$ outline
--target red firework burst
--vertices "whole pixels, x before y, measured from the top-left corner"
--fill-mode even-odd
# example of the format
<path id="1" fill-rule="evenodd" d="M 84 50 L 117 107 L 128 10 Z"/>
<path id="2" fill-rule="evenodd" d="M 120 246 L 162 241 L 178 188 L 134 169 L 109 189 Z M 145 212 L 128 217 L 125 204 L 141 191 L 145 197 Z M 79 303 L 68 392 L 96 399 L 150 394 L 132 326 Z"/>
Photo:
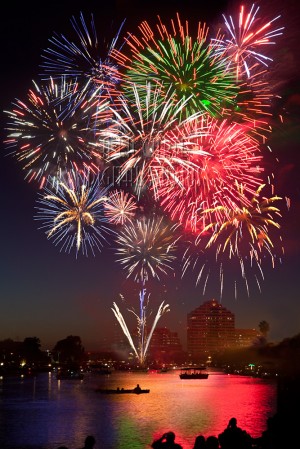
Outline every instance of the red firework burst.
<path id="1" fill-rule="evenodd" d="M 246 132 L 250 129 L 240 124 L 230 124 L 226 120 L 220 121 L 208 117 L 186 123 L 186 135 L 190 135 L 189 146 L 185 145 L 180 151 L 184 151 L 187 162 L 188 170 L 180 164 L 173 164 L 174 173 L 172 177 L 159 177 L 159 183 L 156 187 L 156 193 L 162 207 L 170 214 L 172 219 L 180 222 L 187 229 L 197 233 L 203 229 L 209 222 L 209 214 L 203 214 L 204 210 L 221 206 L 227 209 L 234 209 L 238 204 L 249 205 L 247 198 L 248 194 L 252 197 L 262 181 L 260 175 L 263 170 L 261 165 L 262 157 L 258 141 Z M 241 185 L 245 194 L 241 196 L 240 191 Z"/>

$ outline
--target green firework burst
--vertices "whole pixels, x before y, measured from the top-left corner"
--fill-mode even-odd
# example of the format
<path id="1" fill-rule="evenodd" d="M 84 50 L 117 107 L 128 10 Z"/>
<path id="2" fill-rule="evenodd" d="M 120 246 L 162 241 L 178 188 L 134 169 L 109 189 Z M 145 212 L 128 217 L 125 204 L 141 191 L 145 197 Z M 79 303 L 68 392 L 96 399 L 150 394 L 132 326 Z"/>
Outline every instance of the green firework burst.
<path id="1" fill-rule="evenodd" d="M 125 70 L 126 82 L 123 89 L 130 95 L 127 85 L 133 83 L 142 89 L 147 81 L 155 82 L 166 91 L 174 93 L 176 100 L 189 100 L 185 109 L 186 116 L 202 111 L 214 116 L 223 115 L 233 102 L 237 92 L 237 88 L 233 73 L 227 69 L 227 61 L 214 52 L 213 41 L 208 39 L 208 28 L 199 24 L 196 40 L 192 38 L 189 32 L 187 23 L 184 30 L 178 15 L 177 30 L 173 20 L 172 24 L 173 36 L 169 33 L 165 25 L 160 22 L 157 26 L 159 38 L 155 39 L 155 33 L 151 29 L 147 22 L 143 22 L 139 28 L 141 35 L 140 39 L 132 34 L 127 37 L 127 44 L 131 53 L 130 57 L 118 51 L 114 51 L 112 55 Z"/>

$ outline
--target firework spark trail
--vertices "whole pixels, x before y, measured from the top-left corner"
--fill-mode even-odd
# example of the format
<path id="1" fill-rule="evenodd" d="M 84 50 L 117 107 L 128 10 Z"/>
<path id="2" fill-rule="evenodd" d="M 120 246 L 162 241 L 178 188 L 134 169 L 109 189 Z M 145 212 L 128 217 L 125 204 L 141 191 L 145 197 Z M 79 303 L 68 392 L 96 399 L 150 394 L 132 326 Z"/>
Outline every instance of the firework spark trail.
<path id="1" fill-rule="evenodd" d="M 50 46 L 42 52 L 42 57 L 44 61 L 41 65 L 44 79 L 50 76 L 55 79 L 61 76 L 70 77 L 77 80 L 83 98 L 90 97 L 94 97 L 98 95 L 112 99 L 117 95 L 117 87 L 121 80 L 116 63 L 110 58 L 111 51 L 116 47 L 125 19 L 122 23 L 116 35 L 112 40 L 109 46 L 105 42 L 105 38 L 101 44 L 98 38 L 93 15 L 91 13 L 90 23 L 87 23 L 81 11 L 79 21 L 73 16 L 71 20 L 71 24 L 76 35 L 75 41 L 71 41 L 63 34 L 55 33 L 53 37 L 49 39 Z M 106 48 L 101 50 L 101 45 Z"/>
<path id="2" fill-rule="evenodd" d="M 112 310 L 120 325 L 122 329 L 130 344 L 130 345 L 134 352 L 137 358 L 139 358 L 139 355 L 137 350 L 132 339 L 132 338 L 122 314 L 121 313 L 118 307 L 114 301 L 113 305 Z"/>
<path id="3" fill-rule="evenodd" d="M 164 304 L 164 300 L 160 305 L 156 315 L 150 331 L 147 337 L 147 338 L 144 350 L 143 352 L 144 358 L 146 357 L 150 342 L 154 331 L 156 327 L 159 320 L 164 313 L 171 311 L 169 310 L 169 306 L 168 304 Z"/>
<path id="4" fill-rule="evenodd" d="M 55 244 L 61 246 L 61 250 L 65 249 L 66 252 L 70 252 L 74 246 L 76 253 L 76 258 L 80 249 L 84 255 L 88 256 L 88 248 L 95 256 L 94 247 L 100 252 L 104 242 L 107 242 L 105 235 L 108 235 L 114 232 L 106 225 L 107 220 L 104 214 L 104 205 L 107 200 L 107 188 L 102 187 L 98 176 L 92 179 L 89 174 L 85 177 L 77 175 L 69 178 L 66 182 L 60 181 L 57 187 L 52 190 L 46 186 L 39 195 L 38 203 L 39 205 L 37 214 L 35 218 L 44 222 L 40 229 L 46 229 L 46 234 L 48 239 L 53 239 Z"/>
<path id="5" fill-rule="evenodd" d="M 123 316 L 115 302 L 114 301 L 112 310 L 123 331 L 124 334 L 127 338 L 130 345 L 134 352 L 134 353 L 140 364 L 142 366 L 144 365 L 151 340 L 155 329 L 159 320 L 165 313 L 169 312 L 169 304 L 164 304 L 164 300 L 160 305 L 156 314 L 149 333 L 147 336 L 145 335 L 139 340 L 138 345 L 138 349 L 134 343 L 130 332 Z M 143 317 L 142 323 L 139 316 L 133 311 L 129 310 L 131 312 L 136 316 L 138 324 L 138 334 L 140 335 L 142 331 L 146 325 L 146 316 L 144 312 Z"/>
<path id="6" fill-rule="evenodd" d="M 250 202 L 246 195 L 241 195 L 238 186 L 243 185 L 243 191 L 253 196 L 262 181 L 261 176 L 263 169 L 261 165 L 263 157 L 257 140 L 247 134 L 249 127 L 236 123 L 232 124 L 225 120 L 221 121 L 207 117 L 203 117 L 199 120 L 191 121 L 185 125 L 185 134 L 190 136 L 189 143 L 185 148 L 185 158 L 190 170 L 183 170 L 181 163 L 174 166 L 174 178 L 164 176 L 159 178 L 156 187 L 156 195 L 161 205 L 171 218 L 181 223 L 185 229 L 198 233 L 210 220 L 209 214 L 201 213 L 205 210 L 221 205 L 225 208 L 233 209 L 242 199 L 246 207 Z M 183 140 L 179 134 L 179 141 Z"/>
<path id="7" fill-rule="evenodd" d="M 132 33 L 127 34 L 125 48 L 132 53 L 129 57 L 119 50 L 113 49 L 111 55 L 125 71 L 124 77 L 128 84 L 134 83 L 138 86 L 144 86 L 146 79 L 155 82 L 162 88 L 175 94 L 177 101 L 181 99 L 189 100 L 183 112 L 187 116 L 200 111 L 209 113 L 213 115 L 222 116 L 225 106 L 231 104 L 237 92 L 233 73 L 227 69 L 227 63 L 222 54 L 218 56 L 214 50 L 214 42 L 208 39 L 208 29 L 205 25 L 198 24 L 197 36 L 194 40 L 189 33 L 187 20 L 183 26 L 177 13 L 177 21 L 171 20 L 171 32 L 159 17 L 154 31 L 145 20 L 138 28 L 140 37 Z M 123 89 L 127 90 L 125 82 Z"/>
<path id="8" fill-rule="evenodd" d="M 26 173 L 25 177 L 28 181 L 35 180 L 39 181 L 42 188 L 49 176 L 61 179 L 67 172 L 78 171 L 89 169 L 95 172 L 99 172 L 102 166 L 102 155 L 97 147 L 92 129 L 94 121 L 103 119 L 101 112 L 106 115 L 107 102 L 103 102 L 100 107 L 98 101 L 87 101 L 83 104 L 77 91 L 77 85 L 62 78 L 58 84 L 51 80 L 46 84 L 39 86 L 34 82 L 33 88 L 29 91 L 27 103 L 17 99 L 11 111 L 5 111 L 11 121 L 7 124 L 7 138 L 4 143 L 6 147 L 10 152 L 22 165 Z M 80 107 L 74 107 L 80 102 Z"/>

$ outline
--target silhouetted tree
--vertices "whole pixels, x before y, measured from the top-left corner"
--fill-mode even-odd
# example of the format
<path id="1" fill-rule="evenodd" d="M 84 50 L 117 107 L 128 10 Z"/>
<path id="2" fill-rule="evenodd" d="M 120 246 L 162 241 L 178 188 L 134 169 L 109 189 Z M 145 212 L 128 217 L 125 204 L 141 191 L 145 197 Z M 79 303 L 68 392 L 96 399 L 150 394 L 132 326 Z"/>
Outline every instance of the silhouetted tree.
<path id="1" fill-rule="evenodd" d="M 72 336 L 72 335 L 62 340 L 58 341 L 53 349 L 53 353 L 55 361 L 66 364 L 80 364 L 84 360 L 85 356 L 85 351 L 82 345 L 81 338 L 78 336 Z"/>
<path id="2" fill-rule="evenodd" d="M 41 346 L 40 339 L 36 337 L 28 337 L 24 339 L 24 340 L 21 347 L 22 355 L 26 361 L 27 365 L 38 361 L 42 359 L 43 355 L 42 351 L 40 349 Z"/>
<path id="3" fill-rule="evenodd" d="M 259 329 L 263 336 L 267 339 L 268 334 L 270 330 L 270 326 L 268 322 L 264 320 L 260 322 L 258 328 L 259 326 Z"/>
<path id="4" fill-rule="evenodd" d="M 21 352 L 22 342 L 16 342 L 11 339 L 7 339 L 0 341 L 0 361 L 6 364 L 12 361 L 18 361 L 21 356 Z"/>

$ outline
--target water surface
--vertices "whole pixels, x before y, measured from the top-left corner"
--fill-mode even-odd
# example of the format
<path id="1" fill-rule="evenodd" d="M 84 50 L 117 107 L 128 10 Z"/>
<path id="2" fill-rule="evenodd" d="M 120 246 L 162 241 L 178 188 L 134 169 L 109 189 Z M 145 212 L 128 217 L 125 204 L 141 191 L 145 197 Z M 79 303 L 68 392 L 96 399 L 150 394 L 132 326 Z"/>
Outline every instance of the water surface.
<path id="1" fill-rule="evenodd" d="M 5 378 L 0 381 L 0 449 L 57 449 L 61 444 L 71 449 L 77 449 L 83 446 L 84 439 L 89 434 L 95 435 L 97 443 L 95 449 L 149 449 L 154 438 L 169 430 L 174 430 L 177 440 L 185 449 L 192 449 L 196 434 L 217 435 L 223 431 L 231 417 L 236 416 L 238 425 L 248 431 L 252 437 L 258 437 L 265 428 L 267 418 L 276 412 L 276 381 L 211 372 L 207 380 L 180 380 L 178 370 L 166 373 L 136 373 L 114 372 L 110 375 L 102 375 L 86 374 L 84 380 L 57 380 L 54 374 L 43 373 L 31 378 Z M 134 395 L 106 395 L 95 392 L 95 388 L 133 388 L 138 382 L 142 388 L 150 388 L 150 394 Z"/>

